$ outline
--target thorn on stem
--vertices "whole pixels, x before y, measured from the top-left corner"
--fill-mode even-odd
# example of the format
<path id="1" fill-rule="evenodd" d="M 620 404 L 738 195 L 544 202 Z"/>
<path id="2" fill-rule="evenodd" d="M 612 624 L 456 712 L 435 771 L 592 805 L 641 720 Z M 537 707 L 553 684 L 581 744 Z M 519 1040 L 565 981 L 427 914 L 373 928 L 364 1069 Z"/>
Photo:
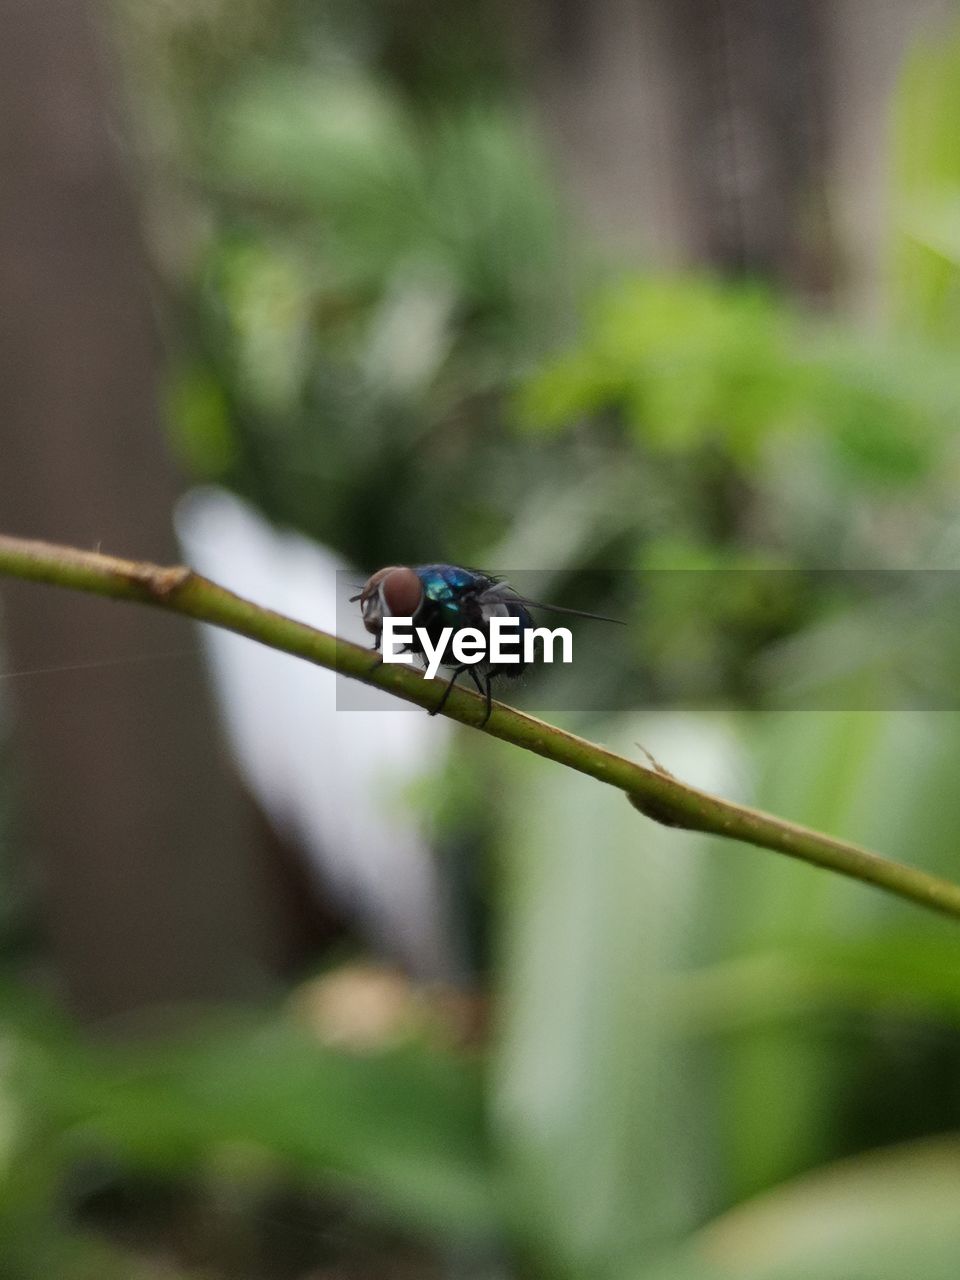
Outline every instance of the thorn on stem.
<path id="1" fill-rule="evenodd" d="M 646 757 L 656 772 L 661 775 L 676 781 L 675 775 L 665 768 L 649 750 L 640 743 L 634 743 L 638 748 Z"/>

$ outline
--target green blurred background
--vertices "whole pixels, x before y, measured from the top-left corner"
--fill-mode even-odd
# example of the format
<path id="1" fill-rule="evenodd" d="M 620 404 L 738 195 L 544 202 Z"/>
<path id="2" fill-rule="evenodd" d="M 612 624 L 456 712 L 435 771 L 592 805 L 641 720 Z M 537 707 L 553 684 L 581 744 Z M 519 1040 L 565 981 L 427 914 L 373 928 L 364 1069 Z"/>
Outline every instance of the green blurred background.
<path id="1" fill-rule="evenodd" d="M 634 757 L 641 742 L 677 775 L 960 880 L 960 719 L 955 711 L 778 711 L 778 666 L 789 645 L 791 678 L 861 708 L 915 620 L 916 600 L 873 611 L 806 587 L 765 608 L 719 588 L 691 601 L 677 574 L 652 575 L 643 599 L 625 599 L 623 570 L 955 569 L 960 545 L 960 12 L 938 0 L 679 0 L 150 0 L 10 0 L 0 58 L 0 290 L 0 510 L 5 531 L 162 560 L 176 557 L 170 510 L 189 485 L 218 484 L 359 568 L 434 560 L 548 570 L 554 599 L 625 616 L 605 670 L 621 710 L 564 721 Z M 302 849 L 267 823 L 226 752 L 206 672 L 184 625 L 41 588 L 4 585 L 0 795 L 0 1276 L 150 1280 L 565 1277 L 571 1280 L 953 1280 L 960 1272 L 960 941 L 954 924 L 773 855 L 652 826 L 614 793 L 463 730 L 392 799 L 421 828 L 442 873 L 457 966 L 425 983 L 305 881 Z M 643 710 L 692 679 L 704 711 Z M 941 679 L 960 671 L 955 636 L 943 635 Z"/>

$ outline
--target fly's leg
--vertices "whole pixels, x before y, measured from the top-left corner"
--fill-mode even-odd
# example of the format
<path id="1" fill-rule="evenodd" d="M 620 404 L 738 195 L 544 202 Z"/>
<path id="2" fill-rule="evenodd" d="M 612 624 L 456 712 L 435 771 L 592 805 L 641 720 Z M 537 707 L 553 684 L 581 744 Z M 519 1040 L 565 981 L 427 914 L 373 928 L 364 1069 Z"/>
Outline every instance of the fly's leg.
<path id="1" fill-rule="evenodd" d="M 437 706 L 429 711 L 428 715 L 435 716 L 444 708 L 452 688 L 458 679 L 464 672 L 468 672 L 477 690 L 485 700 L 485 713 L 479 727 L 483 727 L 489 719 L 492 712 L 491 678 L 488 674 L 482 683 L 473 665 L 463 664 L 455 669 Z"/>
<path id="2" fill-rule="evenodd" d="M 447 684 L 443 694 L 437 706 L 432 709 L 427 713 L 431 716 L 435 716 L 444 708 L 452 688 L 459 677 L 464 672 L 470 668 L 465 664 L 456 668 Z"/>
<path id="3" fill-rule="evenodd" d="M 381 641 L 381 637 L 379 634 L 374 637 L 373 643 L 371 647 L 372 651 L 375 656 L 369 669 L 372 672 L 382 665 L 382 659 L 379 652 Z"/>

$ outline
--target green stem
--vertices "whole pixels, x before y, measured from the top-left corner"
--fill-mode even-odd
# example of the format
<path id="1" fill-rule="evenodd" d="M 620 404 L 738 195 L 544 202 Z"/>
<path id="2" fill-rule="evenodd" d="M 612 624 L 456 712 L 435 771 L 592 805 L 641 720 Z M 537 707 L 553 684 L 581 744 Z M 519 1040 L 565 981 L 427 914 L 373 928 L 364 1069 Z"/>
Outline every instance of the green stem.
<path id="1" fill-rule="evenodd" d="M 659 768 L 649 768 L 542 721 L 497 703 L 484 732 L 622 790 L 637 810 L 665 825 L 735 839 L 839 872 L 960 920 L 960 886 L 932 874 L 882 857 L 856 845 L 719 798 L 686 785 Z M 182 567 L 166 568 L 44 543 L 0 536 L 0 574 L 86 591 L 108 597 L 151 604 L 228 630 L 335 671 L 428 709 L 439 703 L 444 682 L 428 681 L 406 665 L 383 664 L 371 651 L 260 607 Z M 480 727 L 484 702 L 474 693 L 454 688 L 443 713 L 460 723 Z"/>

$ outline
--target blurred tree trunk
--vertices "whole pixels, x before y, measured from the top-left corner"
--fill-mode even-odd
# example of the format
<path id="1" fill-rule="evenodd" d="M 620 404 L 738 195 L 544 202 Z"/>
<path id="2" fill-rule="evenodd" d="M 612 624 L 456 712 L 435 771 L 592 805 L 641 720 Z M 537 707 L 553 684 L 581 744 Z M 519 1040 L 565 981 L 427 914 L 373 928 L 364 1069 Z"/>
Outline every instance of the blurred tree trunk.
<path id="1" fill-rule="evenodd" d="M 771 278 L 815 297 L 838 284 L 857 302 L 875 293 L 882 260 L 889 102 L 899 64 L 913 37 L 950 13 L 950 0 L 602 0 L 530 0 L 519 13 L 518 41 L 568 185 L 588 224 L 615 253 L 658 266 L 698 263 Z"/>
<path id="2" fill-rule="evenodd" d="M 15 681 L 16 748 L 28 812 L 25 852 L 40 859 L 46 920 L 59 974 L 76 1009 L 100 1017 L 160 1001 L 222 999 L 258 991 L 273 960 L 278 925 L 269 888 L 262 883 L 241 797 L 220 747 L 192 633 L 179 619 L 44 588 L 2 584 L 7 665 L 14 670 L 106 659 L 117 665 L 40 675 Z M 177 558 L 169 518 L 176 486 L 157 421 L 155 339 L 135 210 L 115 146 L 103 57 L 87 6 L 75 0 L 7 0 L 0 46 L 0 141 L 3 158 L 0 237 L 0 526 L 6 531 L 164 561 Z"/>

